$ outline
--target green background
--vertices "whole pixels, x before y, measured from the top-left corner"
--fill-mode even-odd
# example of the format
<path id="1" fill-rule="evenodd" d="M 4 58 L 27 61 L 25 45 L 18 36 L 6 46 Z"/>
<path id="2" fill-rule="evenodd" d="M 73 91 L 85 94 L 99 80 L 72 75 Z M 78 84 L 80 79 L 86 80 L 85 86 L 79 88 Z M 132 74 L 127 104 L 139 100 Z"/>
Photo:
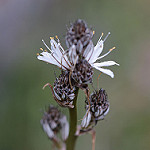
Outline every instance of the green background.
<path id="1" fill-rule="evenodd" d="M 65 42 L 66 26 L 71 22 L 79 18 L 83 19 L 87 22 L 89 27 L 92 27 L 95 31 L 95 35 L 93 39 L 94 45 L 103 31 L 105 36 L 110 31 L 111 35 L 106 41 L 103 54 L 107 52 L 111 47 L 116 46 L 116 50 L 102 60 L 113 60 L 120 63 L 120 67 L 114 66 L 109 68 L 116 74 L 114 79 L 102 74 L 99 81 L 100 87 L 106 89 L 109 99 L 111 105 L 110 110 L 104 121 L 99 122 L 96 128 L 96 150 L 150 150 L 150 58 L 150 8 L 150 1 L 146 0 L 128 0 L 124 1 L 120 0 L 82 0 L 73 1 L 65 0 L 1 0 L 0 4 L 0 91 L 0 150 L 34 150 L 51 149 L 51 143 L 42 129 L 40 125 L 40 120 L 42 116 L 42 110 L 50 104 L 57 105 L 53 98 L 49 87 L 42 91 L 42 86 L 49 81 L 52 85 L 55 79 L 54 70 L 59 76 L 60 70 L 56 67 L 37 60 L 36 53 L 40 52 L 39 48 L 44 47 L 41 39 L 44 39 L 48 44 L 50 36 L 58 35 L 64 48 L 66 48 Z M 87 135 L 78 138 L 76 150 L 82 149 L 91 150 L 91 135 Z M 80 96 L 78 100 L 78 119 L 82 118 L 85 112 L 84 107 L 84 93 L 80 90 Z M 94 86 L 97 87 L 97 77 L 99 73 L 96 69 L 94 72 Z M 62 109 L 63 113 L 68 114 L 67 109 Z"/>

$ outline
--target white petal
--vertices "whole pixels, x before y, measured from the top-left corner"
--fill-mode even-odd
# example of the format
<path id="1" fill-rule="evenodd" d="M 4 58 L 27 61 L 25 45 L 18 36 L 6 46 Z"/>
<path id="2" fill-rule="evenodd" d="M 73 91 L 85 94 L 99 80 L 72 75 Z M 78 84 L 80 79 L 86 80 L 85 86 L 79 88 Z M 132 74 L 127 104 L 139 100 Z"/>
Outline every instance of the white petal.
<path id="1" fill-rule="evenodd" d="M 90 42 L 84 51 L 84 54 L 83 55 L 88 62 L 90 58 L 93 54 L 94 48 L 93 42 L 91 40 Z"/>
<path id="2" fill-rule="evenodd" d="M 57 99 L 61 101 L 61 99 L 55 91 L 53 87 L 53 89 L 54 93 Z"/>
<path id="3" fill-rule="evenodd" d="M 62 127 L 61 131 L 62 139 L 65 140 L 66 140 L 69 134 L 69 125 L 65 115 L 64 117 L 61 118 L 61 123 Z"/>
<path id="4" fill-rule="evenodd" d="M 48 123 L 46 122 L 41 122 L 41 123 L 43 127 L 43 129 L 48 136 L 49 138 L 53 138 L 54 137 L 54 133 L 51 129 Z"/>
<path id="5" fill-rule="evenodd" d="M 99 40 L 97 44 L 94 48 L 94 50 L 92 55 L 89 61 L 89 63 L 94 63 L 101 53 L 103 49 L 104 44 L 103 40 L 100 40 L 100 42 Z"/>
<path id="6" fill-rule="evenodd" d="M 87 128 L 89 126 L 91 119 L 91 113 L 87 111 L 81 123 L 82 128 Z M 87 113 L 88 113 L 88 114 L 87 115 Z"/>
<path id="7" fill-rule="evenodd" d="M 98 66 L 94 66 L 94 63 L 92 66 L 96 69 L 108 75 L 113 78 L 114 78 L 114 74 L 111 70 L 97 67 Z"/>
<path id="8" fill-rule="evenodd" d="M 52 52 L 54 57 L 64 66 L 67 68 L 69 68 L 70 64 L 70 62 L 69 62 L 67 57 L 66 56 L 65 54 L 64 56 L 60 48 L 60 44 L 59 46 L 58 43 L 53 39 L 50 40 Z"/>
<path id="9" fill-rule="evenodd" d="M 102 116 L 99 116 L 97 120 L 103 120 L 104 119 L 104 115 L 100 115 Z"/>
<path id="10" fill-rule="evenodd" d="M 106 111 L 105 113 L 104 111 L 104 116 L 107 115 L 108 111 L 109 112 L 110 107 L 108 107 Z"/>
<path id="11" fill-rule="evenodd" d="M 61 65 L 53 58 L 55 57 L 51 57 L 53 56 L 49 53 L 47 52 L 43 52 L 38 56 L 37 57 L 38 59 L 46 62 L 49 63 L 56 65 L 59 67 L 61 67 Z"/>
<path id="12" fill-rule="evenodd" d="M 56 55 L 60 56 L 62 54 L 58 46 L 57 42 L 53 39 L 50 40 L 51 47 L 52 53 L 53 51 Z"/>
<path id="13" fill-rule="evenodd" d="M 61 60 L 58 56 L 54 55 L 53 56 L 49 53 L 47 52 L 43 52 L 38 56 L 37 57 L 38 59 L 46 62 L 52 64 L 59 66 L 58 67 L 63 69 L 66 70 L 66 68 L 69 69 L 69 66 L 63 58 L 61 62 L 60 60 Z"/>
<path id="14" fill-rule="evenodd" d="M 107 61 L 99 63 L 94 63 L 95 66 L 100 67 L 107 66 L 118 65 L 119 67 L 119 64 L 113 61 Z"/>

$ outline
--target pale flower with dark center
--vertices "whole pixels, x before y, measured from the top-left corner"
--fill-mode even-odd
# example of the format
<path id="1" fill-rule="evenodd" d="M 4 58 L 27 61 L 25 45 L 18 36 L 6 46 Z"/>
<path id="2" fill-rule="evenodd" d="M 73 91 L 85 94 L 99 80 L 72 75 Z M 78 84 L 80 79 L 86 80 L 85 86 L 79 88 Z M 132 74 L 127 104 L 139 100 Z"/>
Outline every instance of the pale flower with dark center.
<path id="1" fill-rule="evenodd" d="M 77 61 L 79 59 L 76 53 L 76 48 L 73 44 L 69 50 L 70 55 L 68 56 L 67 56 L 65 51 L 62 47 L 59 41 L 59 39 L 57 43 L 54 39 L 55 38 L 51 38 L 50 41 L 51 45 L 51 49 L 47 46 L 43 40 L 42 41 L 49 51 L 44 51 L 37 56 L 38 59 L 44 61 L 48 63 L 53 64 L 64 70 L 73 71 Z M 103 41 L 102 36 L 101 36 L 94 48 L 92 48 L 88 45 L 82 57 L 94 68 L 105 74 L 106 74 L 114 78 L 114 74 L 111 70 L 107 69 L 102 68 L 104 67 L 109 67 L 107 66 L 118 65 L 119 67 L 119 64 L 114 61 L 112 61 L 96 62 L 98 61 L 109 54 L 114 48 L 110 49 L 107 53 L 101 56 L 99 55 L 102 53 L 104 45 L 104 43 L 110 33 L 109 32 Z M 71 57 L 73 55 L 75 55 L 75 57 Z M 88 47 L 88 46 L 91 48 L 89 50 Z M 71 59 L 67 57 L 69 57 L 73 58 Z"/>

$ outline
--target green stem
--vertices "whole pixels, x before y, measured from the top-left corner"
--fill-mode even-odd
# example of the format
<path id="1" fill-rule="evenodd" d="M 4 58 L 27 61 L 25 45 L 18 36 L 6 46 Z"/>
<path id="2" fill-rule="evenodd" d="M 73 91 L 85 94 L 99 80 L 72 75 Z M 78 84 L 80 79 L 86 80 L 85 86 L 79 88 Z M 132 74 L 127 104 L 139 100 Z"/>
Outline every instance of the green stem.
<path id="1" fill-rule="evenodd" d="M 67 150 L 73 150 L 75 149 L 75 145 L 77 137 L 78 136 L 75 136 L 77 125 L 77 109 L 76 105 L 78 93 L 79 89 L 78 88 L 75 92 L 75 97 L 73 101 L 74 107 L 75 108 L 69 108 L 70 122 L 69 134 L 66 144 Z"/>

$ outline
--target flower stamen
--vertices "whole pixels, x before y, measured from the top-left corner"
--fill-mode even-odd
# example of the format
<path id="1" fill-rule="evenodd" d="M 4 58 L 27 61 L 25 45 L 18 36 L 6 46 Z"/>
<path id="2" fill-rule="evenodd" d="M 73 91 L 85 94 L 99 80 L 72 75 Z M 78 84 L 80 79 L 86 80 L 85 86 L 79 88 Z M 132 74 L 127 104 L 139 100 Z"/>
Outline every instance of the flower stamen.
<path id="1" fill-rule="evenodd" d="M 44 44 L 45 45 L 47 49 L 51 52 L 51 56 L 61 65 L 61 68 L 63 66 L 66 70 L 67 68 L 63 65 L 53 56 L 53 52 L 52 51 L 47 45 L 42 38 L 43 45 Z M 49 38 L 53 39 L 53 37 L 51 37 Z M 47 52 L 47 51 L 46 50 L 46 52 Z"/>
<path id="2" fill-rule="evenodd" d="M 97 79 L 97 89 L 99 89 L 99 79 L 102 73 L 100 73 Z"/>
<path id="3" fill-rule="evenodd" d="M 50 37 L 51 40 L 55 38 L 54 37 Z"/>
<path id="4" fill-rule="evenodd" d="M 108 32 L 108 33 L 104 39 L 103 41 L 104 43 L 110 34 L 110 32 Z"/>
<path id="5" fill-rule="evenodd" d="M 115 49 L 117 47 L 114 47 L 110 49 L 108 50 L 111 51 Z"/>
<path id="6" fill-rule="evenodd" d="M 104 34 L 103 31 L 98 41 L 99 42 L 100 42 Z"/>
<path id="7" fill-rule="evenodd" d="M 50 49 L 44 41 L 42 38 L 42 41 L 46 48 L 52 53 L 51 49 Z"/>
<path id="8" fill-rule="evenodd" d="M 101 59 L 106 56 L 117 47 L 112 47 L 114 48 L 109 49 L 109 51 L 105 54 L 97 58 L 97 60 Z"/>

